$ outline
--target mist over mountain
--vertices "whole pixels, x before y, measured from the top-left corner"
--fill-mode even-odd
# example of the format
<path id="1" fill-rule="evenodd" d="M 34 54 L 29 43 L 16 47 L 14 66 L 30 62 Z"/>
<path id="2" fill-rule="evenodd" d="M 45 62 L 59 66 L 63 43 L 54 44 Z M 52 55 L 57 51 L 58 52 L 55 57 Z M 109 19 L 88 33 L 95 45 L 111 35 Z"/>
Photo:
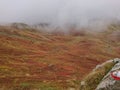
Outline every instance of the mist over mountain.
<path id="1" fill-rule="evenodd" d="M 0 0 L 0 90 L 95 90 L 103 78 L 110 70 L 113 67 L 119 62 L 120 54 L 120 0 Z M 114 84 L 109 87 L 113 87 L 113 85 L 118 86 Z M 119 88 L 120 83 L 117 83 Z M 109 83 L 105 85 L 108 86 Z M 114 90 L 119 90 L 115 88 Z"/>
<path id="2" fill-rule="evenodd" d="M 18 0 L 10 0 L 12 1 L 4 0 L 0 0 L 0 14 L 1 12 L 0 19 L 0 23 L 7 23 L 20 22 L 29 24 L 33 24 L 48 23 L 52 25 L 53 26 L 72 26 L 83 27 L 100 26 L 101 28 L 101 24 L 103 26 L 111 22 L 118 21 L 120 20 L 120 1 L 118 0 L 79 0 Z"/>

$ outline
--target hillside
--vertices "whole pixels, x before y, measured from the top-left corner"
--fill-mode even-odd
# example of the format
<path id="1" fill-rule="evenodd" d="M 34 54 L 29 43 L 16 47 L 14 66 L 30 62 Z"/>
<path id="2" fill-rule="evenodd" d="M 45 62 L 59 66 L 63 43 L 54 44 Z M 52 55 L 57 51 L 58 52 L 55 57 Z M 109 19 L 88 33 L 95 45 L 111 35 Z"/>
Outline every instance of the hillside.
<path id="1" fill-rule="evenodd" d="M 37 31 L 33 29 L 27 28 L 28 29 L 24 28 L 21 29 L 8 26 L 0 26 L 0 88 L 4 88 L 4 89 L 8 90 L 8 87 L 11 90 L 33 90 L 34 88 L 44 90 L 66 90 L 66 88 L 78 88 L 78 84 L 80 80 L 88 74 L 96 65 L 101 63 L 112 58 L 120 57 L 120 33 L 119 26 L 113 25 L 111 25 L 108 29 L 108 30 L 97 33 L 98 32 L 90 33 L 86 32 L 83 34 L 68 34 L 50 33 Z"/>

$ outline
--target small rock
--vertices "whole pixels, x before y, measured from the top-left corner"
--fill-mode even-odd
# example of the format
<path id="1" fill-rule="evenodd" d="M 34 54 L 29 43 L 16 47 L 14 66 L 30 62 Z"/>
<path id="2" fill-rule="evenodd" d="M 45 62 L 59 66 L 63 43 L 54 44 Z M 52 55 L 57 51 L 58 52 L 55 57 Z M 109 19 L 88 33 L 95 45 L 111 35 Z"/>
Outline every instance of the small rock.
<path id="1" fill-rule="evenodd" d="M 85 81 L 82 81 L 81 84 L 81 86 L 84 86 L 85 85 Z"/>
<path id="2" fill-rule="evenodd" d="M 92 70 L 95 71 L 100 68 L 102 67 L 102 65 L 98 65 L 95 67 L 96 68 Z"/>
<path id="3" fill-rule="evenodd" d="M 119 58 L 115 58 L 113 61 L 116 63 L 119 63 L 120 61 L 120 59 Z"/>
<path id="4" fill-rule="evenodd" d="M 26 76 L 29 77 L 31 75 L 27 73 Z"/>

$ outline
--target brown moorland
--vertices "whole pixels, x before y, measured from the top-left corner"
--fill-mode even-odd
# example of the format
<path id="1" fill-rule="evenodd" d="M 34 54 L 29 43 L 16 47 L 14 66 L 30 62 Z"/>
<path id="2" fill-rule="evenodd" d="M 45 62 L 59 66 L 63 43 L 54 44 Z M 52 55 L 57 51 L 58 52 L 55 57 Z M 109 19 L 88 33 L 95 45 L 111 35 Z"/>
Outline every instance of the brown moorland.
<path id="1" fill-rule="evenodd" d="M 115 25 L 111 25 L 107 30 L 97 33 L 98 32 L 90 33 L 86 32 L 82 35 L 79 31 L 80 34 L 66 34 L 64 35 L 53 33 L 42 32 L 30 29 L 17 29 L 12 27 L 6 26 L 0 26 L 0 87 L 3 88 L 15 88 L 10 90 L 34 90 L 30 88 L 41 88 L 41 90 L 66 90 L 66 88 L 71 87 L 72 87 L 76 88 L 79 81 L 84 77 L 97 65 L 107 60 L 115 58 L 120 57 L 120 33 L 115 34 L 115 32 L 120 32 L 119 27 Z"/>

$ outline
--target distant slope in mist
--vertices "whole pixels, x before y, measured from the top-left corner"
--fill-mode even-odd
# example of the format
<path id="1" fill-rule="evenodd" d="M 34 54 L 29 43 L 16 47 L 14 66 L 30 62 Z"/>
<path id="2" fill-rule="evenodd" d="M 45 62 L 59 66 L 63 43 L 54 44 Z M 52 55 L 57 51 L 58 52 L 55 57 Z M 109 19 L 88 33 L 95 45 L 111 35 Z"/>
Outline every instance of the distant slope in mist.
<path id="1" fill-rule="evenodd" d="M 47 32 L 42 33 L 42 32 L 31 29 L 25 29 L 23 28 L 18 30 L 18 29 L 13 27 L 7 26 L 0 26 L 0 87 L 3 88 L 17 88 L 22 90 L 24 90 L 20 88 L 45 88 L 41 86 L 39 86 L 41 85 L 48 84 L 49 88 L 56 87 L 63 87 L 60 90 L 70 87 L 74 87 L 75 88 L 78 81 L 79 81 L 93 69 L 96 65 L 112 58 L 120 57 L 120 40 L 119 38 L 120 34 L 119 34 L 115 32 L 120 32 L 120 28 L 119 26 L 111 25 L 108 29 L 108 30 L 97 33 L 96 32 L 92 33 L 84 32 L 84 34 L 73 32 L 69 34 L 59 34 L 59 32 L 47 33 Z M 39 85 L 38 85 L 39 82 L 41 84 Z M 55 89 L 51 89 L 49 90 L 53 90 Z M 60 89 L 56 89 L 54 90 L 58 90 Z"/>

